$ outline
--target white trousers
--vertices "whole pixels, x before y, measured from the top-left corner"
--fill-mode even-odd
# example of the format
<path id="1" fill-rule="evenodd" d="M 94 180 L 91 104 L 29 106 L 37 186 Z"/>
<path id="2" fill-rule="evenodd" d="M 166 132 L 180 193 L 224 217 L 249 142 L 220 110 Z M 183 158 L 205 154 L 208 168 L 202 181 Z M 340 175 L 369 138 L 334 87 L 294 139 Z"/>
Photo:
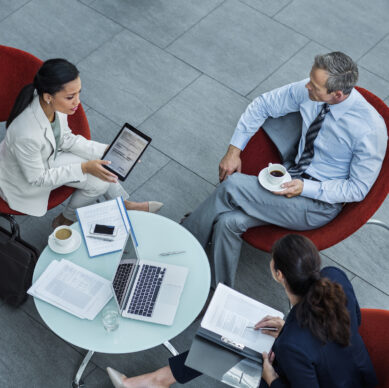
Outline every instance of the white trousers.
<path id="1" fill-rule="evenodd" d="M 66 184 L 66 185 L 77 189 L 72 195 L 62 214 L 68 219 L 73 221 L 77 221 L 76 210 L 78 208 L 92 204 L 102 195 L 108 200 L 121 196 L 125 199 L 129 198 L 128 194 L 119 183 L 114 183 L 106 182 L 90 174 L 86 174 L 87 178 L 84 182 L 71 182 Z M 87 160 L 68 152 L 59 152 L 55 160 L 53 167 L 57 167 L 75 163 L 81 163 L 87 161 Z"/>

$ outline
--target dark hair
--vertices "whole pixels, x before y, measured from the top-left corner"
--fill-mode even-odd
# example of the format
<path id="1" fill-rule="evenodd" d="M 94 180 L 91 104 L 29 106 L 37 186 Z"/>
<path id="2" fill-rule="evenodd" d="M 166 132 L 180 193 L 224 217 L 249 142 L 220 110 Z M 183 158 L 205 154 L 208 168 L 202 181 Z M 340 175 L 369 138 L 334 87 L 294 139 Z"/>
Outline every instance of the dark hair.
<path id="1" fill-rule="evenodd" d="M 358 65 L 348 56 L 341 52 L 333 52 L 323 55 L 317 55 L 315 58 L 313 67 L 327 71 L 328 77 L 326 84 L 327 92 L 329 93 L 341 90 L 346 95 L 350 94 L 353 88 L 356 84 L 358 80 Z"/>
<path id="2" fill-rule="evenodd" d="M 6 124 L 7 129 L 14 119 L 32 102 L 35 88 L 39 96 L 43 96 L 43 93 L 48 93 L 53 95 L 62 90 L 65 84 L 76 79 L 79 75 L 79 72 L 76 66 L 64 59 L 58 58 L 54 59 L 51 59 L 44 62 L 36 74 L 32 83 L 24 86 L 17 97 Z"/>
<path id="3" fill-rule="evenodd" d="M 320 274 L 321 259 L 318 250 L 310 240 L 301 235 L 289 234 L 276 242 L 272 249 L 275 270 L 280 270 L 284 276 L 291 292 L 301 298 L 295 307 L 297 320 L 301 327 L 306 327 L 323 343 L 333 341 L 343 346 L 349 345 L 350 339 L 350 316 L 346 306 L 347 302 L 346 296 L 340 284 L 331 281 L 327 278 L 322 278 Z"/>

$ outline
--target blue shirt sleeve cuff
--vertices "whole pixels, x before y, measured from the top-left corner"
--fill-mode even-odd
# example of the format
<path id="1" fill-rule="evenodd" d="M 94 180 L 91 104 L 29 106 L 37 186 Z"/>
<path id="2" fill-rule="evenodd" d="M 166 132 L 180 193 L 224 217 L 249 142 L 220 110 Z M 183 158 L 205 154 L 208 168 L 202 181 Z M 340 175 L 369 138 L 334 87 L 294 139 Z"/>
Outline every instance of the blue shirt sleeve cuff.
<path id="1" fill-rule="evenodd" d="M 301 194 L 301 196 L 307 197 L 310 198 L 317 198 L 319 194 L 321 182 L 305 179 L 303 181 L 304 183 L 303 190 Z"/>

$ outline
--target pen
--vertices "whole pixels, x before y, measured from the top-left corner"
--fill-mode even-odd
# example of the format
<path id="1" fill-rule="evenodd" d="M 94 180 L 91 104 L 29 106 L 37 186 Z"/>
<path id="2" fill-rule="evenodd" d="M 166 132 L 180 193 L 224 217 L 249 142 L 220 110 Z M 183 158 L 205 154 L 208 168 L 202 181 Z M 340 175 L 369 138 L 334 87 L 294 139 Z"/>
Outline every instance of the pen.
<path id="1" fill-rule="evenodd" d="M 91 238 L 107 241 L 113 241 L 113 239 L 104 237 L 97 236 L 93 236 L 89 235 L 86 237 Z"/>
<path id="2" fill-rule="evenodd" d="M 263 328 L 259 328 L 259 330 L 277 331 L 278 331 L 278 329 L 274 327 L 261 327 Z M 246 328 L 255 329 L 255 326 L 246 326 Z"/>
<path id="3" fill-rule="evenodd" d="M 160 253 L 160 254 L 158 255 L 163 256 L 173 255 L 183 253 L 187 252 L 183 250 L 181 251 L 172 251 Z"/>

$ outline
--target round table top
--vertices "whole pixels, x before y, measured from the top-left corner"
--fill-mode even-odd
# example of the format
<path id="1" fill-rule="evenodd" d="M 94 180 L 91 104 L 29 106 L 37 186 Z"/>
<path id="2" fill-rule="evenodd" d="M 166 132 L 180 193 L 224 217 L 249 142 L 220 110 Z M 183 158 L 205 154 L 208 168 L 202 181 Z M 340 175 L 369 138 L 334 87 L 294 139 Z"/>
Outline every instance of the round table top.
<path id="1" fill-rule="evenodd" d="M 202 247 L 192 234 L 176 222 L 162 216 L 146 212 L 128 211 L 139 245 L 138 250 L 141 259 L 156 261 L 188 267 L 188 274 L 174 321 L 173 326 L 168 326 L 119 317 L 119 328 L 112 332 L 106 332 L 101 321 L 101 311 L 93 321 L 85 319 L 80 319 L 64 311 L 38 299 L 34 298 L 37 309 L 42 318 L 51 330 L 66 341 L 82 348 L 103 353 L 124 353 L 140 351 L 160 345 L 178 335 L 192 323 L 201 310 L 207 298 L 210 286 L 210 269 L 207 257 Z M 90 258 L 83 240 L 79 249 L 69 254 L 63 255 L 55 253 L 48 246 L 44 249 L 36 265 L 33 277 L 33 282 L 37 279 L 52 260 L 60 260 L 64 258 L 98 274 L 112 281 L 117 264 L 121 257 L 121 251 Z M 159 256 L 160 252 L 185 250 L 185 253 L 167 256 Z M 80 232 L 79 224 L 75 223 L 71 227 Z M 116 305 L 113 297 L 108 304 Z"/>

